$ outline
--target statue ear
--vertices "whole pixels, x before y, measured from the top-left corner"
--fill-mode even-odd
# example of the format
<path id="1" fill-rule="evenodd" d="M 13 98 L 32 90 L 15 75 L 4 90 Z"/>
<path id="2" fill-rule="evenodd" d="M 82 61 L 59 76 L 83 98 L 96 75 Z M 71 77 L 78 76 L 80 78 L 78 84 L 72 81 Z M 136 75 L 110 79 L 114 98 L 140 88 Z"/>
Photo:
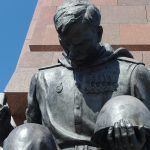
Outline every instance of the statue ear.
<path id="1" fill-rule="evenodd" d="M 102 26 L 98 26 L 97 30 L 99 31 L 97 31 L 98 35 L 98 42 L 101 42 L 102 38 L 103 30 Z"/>
<path id="2" fill-rule="evenodd" d="M 60 36 L 58 36 L 60 44 L 61 45 L 63 49 L 66 53 L 68 55 L 69 52 L 68 51 L 66 45 L 67 44 L 63 42 Z"/>

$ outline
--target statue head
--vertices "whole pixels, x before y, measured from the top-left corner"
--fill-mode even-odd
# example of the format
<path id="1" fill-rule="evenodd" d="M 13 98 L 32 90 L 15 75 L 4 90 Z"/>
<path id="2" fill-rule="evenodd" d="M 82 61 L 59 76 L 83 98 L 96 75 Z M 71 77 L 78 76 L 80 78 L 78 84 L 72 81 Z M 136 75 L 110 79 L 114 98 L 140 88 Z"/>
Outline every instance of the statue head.
<path id="1" fill-rule="evenodd" d="M 15 128 L 9 135 L 4 142 L 4 144 L 3 149 L 6 150 L 56 150 L 56 146 L 52 136 L 50 132 L 47 128 L 43 126 L 38 124 L 28 123 L 23 125 L 22 125 Z"/>
<path id="2" fill-rule="evenodd" d="M 79 0 L 71 1 L 67 0 L 63 5 L 58 8 L 54 17 L 54 20 L 55 26 L 59 36 L 60 43 L 64 49 L 69 59 L 75 61 L 82 61 L 93 54 L 95 54 L 98 45 L 101 40 L 102 34 L 103 31 L 101 26 L 100 25 L 101 16 L 99 10 L 92 4 L 89 1 L 85 0 Z"/>
<path id="3" fill-rule="evenodd" d="M 101 143 L 104 147 L 107 147 L 108 144 L 103 141 L 107 141 L 106 138 L 108 132 L 108 128 L 112 126 L 114 126 L 115 123 L 118 122 L 123 119 L 123 120 L 127 120 L 133 125 L 135 132 L 138 132 L 138 127 L 143 126 L 147 132 L 146 132 L 148 137 L 149 136 L 150 126 L 150 112 L 146 106 L 140 100 L 136 98 L 131 96 L 124 95 L 122 96 L 118 96 L 111 99 L 104 105 L 99 114 L 96 122 L 96 126 L 94 136 L 92 137 L 92 141 L 97 144 Z M 103 148 L 106 149 L 108 148 Z"/>

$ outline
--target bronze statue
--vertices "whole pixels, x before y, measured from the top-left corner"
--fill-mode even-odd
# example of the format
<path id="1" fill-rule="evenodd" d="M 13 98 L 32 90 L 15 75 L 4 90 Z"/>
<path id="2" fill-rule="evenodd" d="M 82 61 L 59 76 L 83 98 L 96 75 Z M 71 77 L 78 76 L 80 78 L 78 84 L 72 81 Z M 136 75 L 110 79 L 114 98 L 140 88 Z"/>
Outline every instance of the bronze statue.
<path id="1" fill-rule="evenodd" d="M 28 106 L 26 112 L 27 123 L 39 123 L 49 128 L 53 135 L 57 144 L 58 144 L 61 149 L 66 149 L 70 150 L 77 149 L 82 149 L 87 150 L 88 148 L 92 150 L 99 149 L 91 142 L 91 138 L 94 133 L 95 125 L 98 113 L 106 102 L 111 98 L 121 95 L 131 95 L 143 101 L 146 106 L 150 109 L 150 75 L 149 71 L 142 62 L 136 61 L 127 49 L 121 48 L 115 50 L 108 44 L 101 43 L 101 39 L 103 31 L 102 26 L 100 26 L 101 15 L 98 9 L 88 1 L 84 0 L 75 0 L 71 2 L 66 1 L 63 5 L 59 7 L 54 17 L 54 21 L 60 42 L 64 50 L 58 64 L 40 69 L 33 77 L 32 79 L 28 96 Z"/>
<path id="2" fill-rule="evenodd" d="M 13 130 L 5 140 L 4 143 L 3 150 L 56 150 L 56 145 L 49 130 L 41 125 L 30 123 L 28 125 L 28 123 L 17 127 Z"/>

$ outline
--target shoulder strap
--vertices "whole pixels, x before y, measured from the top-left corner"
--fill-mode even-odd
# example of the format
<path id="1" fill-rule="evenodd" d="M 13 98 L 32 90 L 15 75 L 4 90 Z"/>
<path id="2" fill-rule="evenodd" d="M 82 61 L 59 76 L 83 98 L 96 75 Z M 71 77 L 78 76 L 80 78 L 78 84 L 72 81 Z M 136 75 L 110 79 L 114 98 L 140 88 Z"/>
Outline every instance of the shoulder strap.
<path id="1" fill-rule="evenodd" d="M 117 60 L 128 62 L 132 63 L 146 65 L 144 63 L 134 59 L 126 57 L 118 57 Z"/>
<path id="2" fill-rule="evenodd" d="M 49 66 L 42 67 L 38 69 L 39 71 L 42 70 L 49 69 L 61 66 L 63 65 L 60 63 L 56 63 L 58 64 L 54 64 Z"/>

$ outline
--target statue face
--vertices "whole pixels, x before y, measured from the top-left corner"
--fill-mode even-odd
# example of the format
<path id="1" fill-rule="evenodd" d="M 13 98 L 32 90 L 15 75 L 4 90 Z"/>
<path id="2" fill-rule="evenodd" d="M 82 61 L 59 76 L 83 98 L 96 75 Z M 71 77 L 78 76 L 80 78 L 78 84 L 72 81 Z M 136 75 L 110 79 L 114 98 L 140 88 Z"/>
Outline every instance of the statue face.
<path id="1" fill-rule="evenodd" d="M 61 36 L 60 37 L 60 42 L 62 46 L 67 54 L 68 58 L 73 62 L 77 64 L 79 64 L 88 60 L 88 59 L 91 55 L 91 54 L 95 52 L 98 44 L 99 42 L 98 38 L 98 34 L 96 31 L 96 29 L 91 28 L 91 26 L 87 23 L 81 23 L 79 22 L 74 24 Z"/>

